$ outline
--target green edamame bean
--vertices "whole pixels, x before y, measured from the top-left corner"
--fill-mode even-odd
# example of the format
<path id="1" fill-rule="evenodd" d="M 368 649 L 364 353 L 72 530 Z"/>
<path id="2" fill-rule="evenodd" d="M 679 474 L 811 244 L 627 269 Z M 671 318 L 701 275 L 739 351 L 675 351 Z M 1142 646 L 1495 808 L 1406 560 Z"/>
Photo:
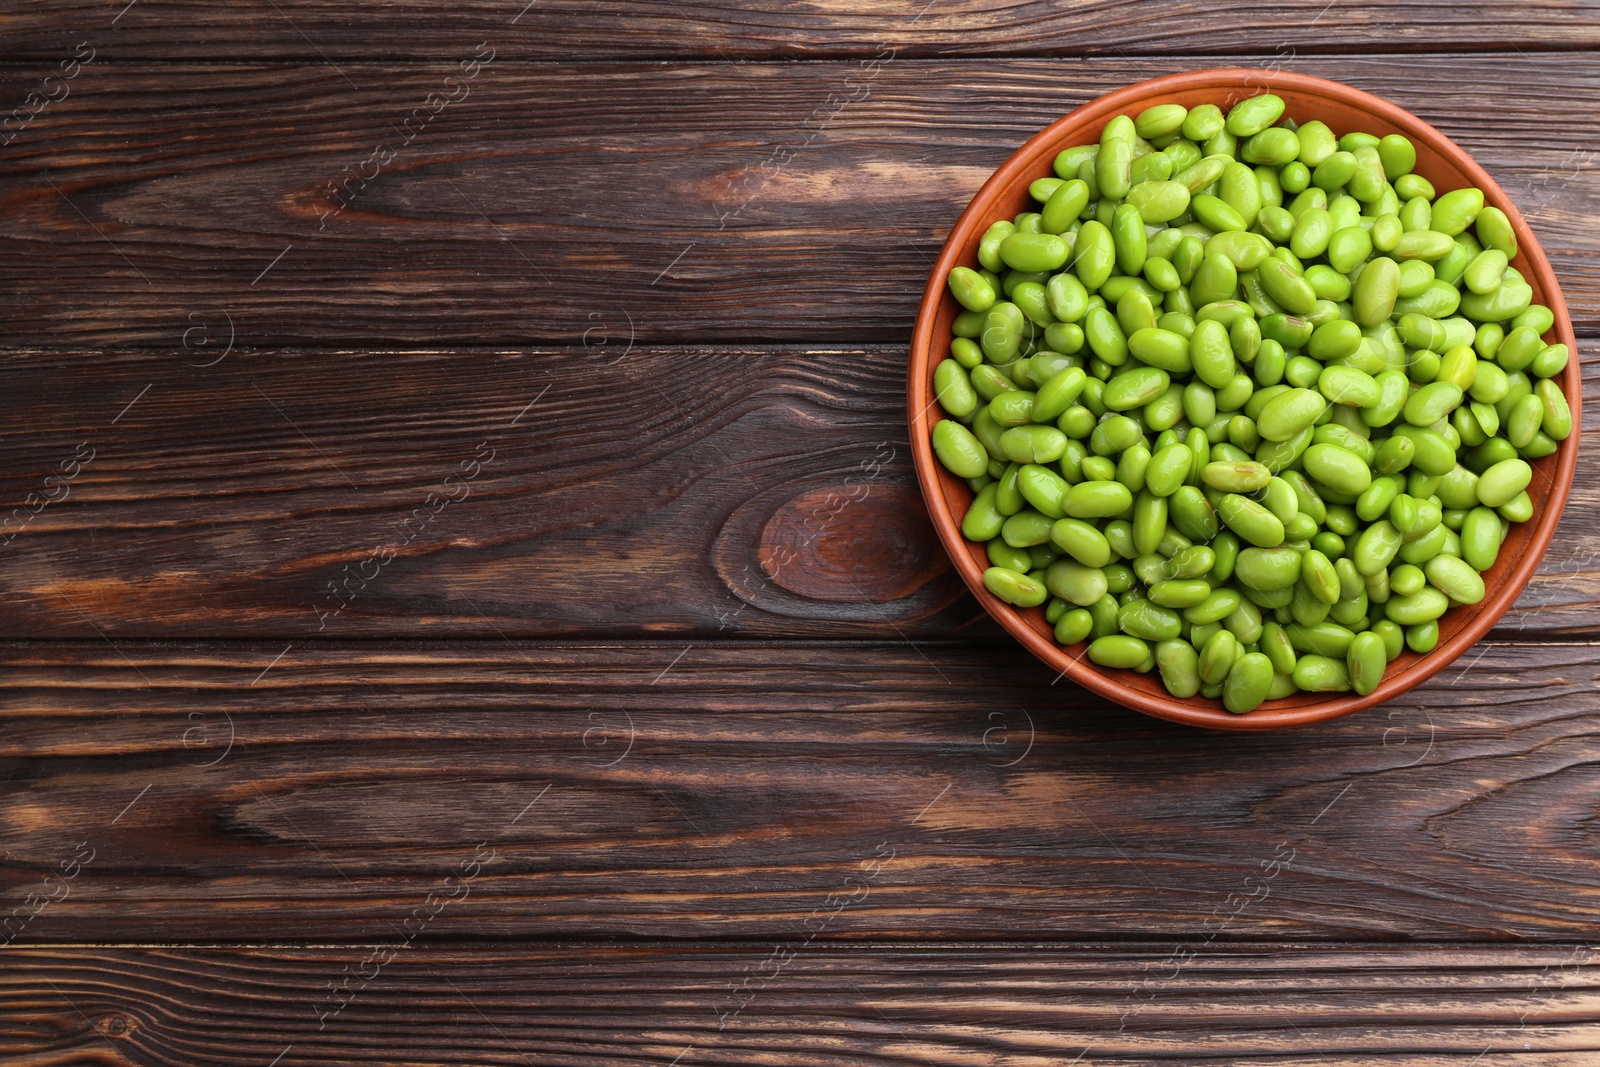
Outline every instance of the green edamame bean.
<path id="1" fill-rule="evenodd" d="M 983 579 L 986 589 L 996 597 L 1009 604 L 1019 607 L 1033 607 L 1043 604 L 1048 595 L 1044 583 L 1010 569 L 1001 567 L 991 567 L 984 571 Z"/>
<path id="2" fill-rule="evenodd" d="M 1143 663 L 1151 654 L 1149 644 L 1141 639 L 1123 634 L 1113 634 L 1096 638 L 1089 646 L 1087 652 L 1088 658 L 1098 665 L 1115 668 L 1132 669 Z"/>
<path id="3" fill-rule="evenodd" d="M 946 412 L 958 419 L 971 415 L 978 405 L 978 398 L 967 373 L 958 362 L 952 359 L 945 359 L 936 367 L 934 377 L 935 396 Z"/>
<path id="4" fill-rule="evenodd" d="M 1417 625 L 1406 627 L 1405 632 L 1406 645 L 1419 654 L 1425 654 L 1432 651 L 1437 646 L 1439 635 L 1438 621 L 1430 621 Z"/>
<path id="5" fill-rule="evenodd" d="M 1082 224 L 1075 243 L 1073 268 L 1080 282 L 1089 290 L 1098 290 L 1110 277 L 1116 262 L 1115 241 L 1108 227 L 1096 220 L 1091 220 Z"/>
<path id="6" fill-rule="evenodd" d="M 1361 695 L 1366 695 L 1374 691 L 1380 682 L 1389 660 L 1385 639 L 1378 633 L 1369 629 L 1356 635 L 1346 655 L 1346 667 L 1352 690 Z"/>
<path id="7" fill-rule="evenodd" d="M 1212 589 L 1209 583 L 1202 579 L 1167 579 L 1157 582 L 1150 587 L 1149 598 L 1151 602 L 1163 607 L 1175 609 L 1183 609 L 1192 608 L 1202 603 L 1210 596 Z"/>
<path id="8" fill-rule="evenodd" d="M 1131 167 L 1134 147 L 1130 140 L 1115 139 L 1108 142 L 1103 140 L 1100 151 L 1094 160 L 1094 173 L 1100 196 L 1103 200 L 1120 200 L 1128 194 L 1132 184 Z"/>
<path id="9" fill-rule="evenodd" d="M 1012 363 L 1019 355 L 1025 327 L 1025 317 L 1019 307 L 1008 301 L 996 302 L 985 314 L 979 342 L 986 359 L 998 366 Z"/>
<path id="10" fill-rule="evenodd" d="M 1150 140 L 1176 133 L 1181 129 L 1188 115 L 1188 110 L 1182 105 L 1171 103 L 1164 103 L 1151 106 L 1142 111 L 1135 119 L 1135 130 L 1138 136 Z"/>
<path id="11" fill-rule="evenodd" d="M 1207 464 L 1201 471 L 1201 478 L 1205 484 L 1228 493 L 1249 493 L 1265 488 L 1272 479 L 1272 473 L 1263 465 L 1249 460 L 1228 462 L 1214 461 Z"/>
<path id="12" fill-rule="evenodd" d="M 1301 316 L 1308 314 L 1314 309 L 1318 298 L 1310 285 L 1296 269 L 1276 257 L 1269 257 L 1260 264 L 1256 271 L 1256 275 L 1268 295 L 1287 312 Z"/>
<path id="13" fill-rule="evenodd" d="M 1054 635 L 1057 642 L 1067 646 L 1074 645 L 1086 639 L 1093 630 L 1094 619 L 1088 610 L 1081 607 L 1066 610 L 1056 622 Z"/>
<path id="14" fill-rule="evenodd" d="M 1084 566 L 1090 568 L 1103 568 L 1111 562 L 1111 546 L 1105 534 L 1090 523 L 1071 518 L 1061 518 L 1051 525 L 1050 542 Z M 1092 603 L 1092 599 L 1083 603 Z"/>
<path id="15" fill-rule="evenodd" d="M 1143 274 L 1146 280 L 1157 289 L 1169 294 L 1181 290 L 1182 280 L 1175 267 L 1168 259 L 1151 255 L 1146 258 L 1143 269 Z"/>
<path id="16" fill-rule="evenodd" d="M 1534 511 L 1531 498 L 1525 490 L 1511 500 L 1497 509 L 1500 516 L 1509 522 L 1526 522 L 1532 518 Z M 1529 454 L 1537 456 L 1534 449 L 1530 446 Z M 1539 443 L 1537 438 L 1535 444 Z"/>
<path id="17" fill-rule="evenodd" d="M 1386 253 L 1394 250 L 1405 232 L 1404 225 L 1395 214 L 1379 214 L 1373 220 L 1370 231 L 1370 236 L 1375 250 Z"/>
<path id="18" fill-rule="evenodd" d="M 1430 262 L 1420 259 L 1408 259 L 1399 263 L 1400 277 L 1399 296 L 1404 299 L 1417 297 L 1427 290 L 1436 277 L 1435 267 Z M 1445 335 L 1441 334 L 1440 346 L 1443 346 Z"/>
<path id="19" fill-rule="evenodd" d="M 1342 587 L 1340 579 L 1333 563 L 1321 552 L 1315 549 L 1311 549 L 1303 554 L 1301 580 L 1309 591 L 1318 599 L 1331 606 L 1340 600 Z"/>
<path id="20" fill-rule="evenodd" d="M 1156 366 L 1139 366 L 1122 371 L 1108 381 L 1102 393 L 1101 402 L 1109 411 L 1124 411 L 1145 405 L 1166 391 L 1170 383 L 1168 372 Z M 1147 333 L 1166 332 L 1150 329 L 1136 332 L 1129 340 L 1129 348 L 1137 355 L 1139 350 L 1133 340 Z"/>
<path id="21" fill-rule="evenodd" d="M 1486 587 L 1480 574 L 1467 561 L 1448 555 L 1440 554 L 1427 561 L 1424 565 L 1427 580 L 1457 604 L 1476 604 L 1483 599 Z"/>
<path id="22" fill-rule="evenodd" d="M 1008 545 L 1003 539 L 995 538 L 986 547 L 986 554 L 992 566 L 1007 569 L 1024 574 L 1032 571 L 1032 559 L 1030 551 Z"/>
<path id="23" fill-rule="evenodd" d="M 966 309 L 979 312 L 987 311 L 995 302 L 997 298 L 995 289 L 988 280 L 976 271 L 963 266 L 952 268 L 948 278 L 948 288 L 954 298 Z"/>
<path id="24" fill-rule="evenodd" d="M 1430 586 L 1426 586 L 1411 595 L 1395 595 L 1385 604 L 1385 611 L 1389 619 L 1402 626 L 1411 626 L 1438 619 L 1450 606 L 1449 598 L 1441 591 Z"/>
<path id="25" fill-rule="evenodd" d="M 1506 419 L 1506 439 L 1518 449 L 1525 449 L 1541 427 L 1545 414 L 1543 401 L 1538 395 L 1531 393 L 1521 397 L 1513 403 Z"/>
<path id="26" fill-rule="evenodd" d="M 1532 469 L 1526 461 L 1519 458 L 1509 458 L 1494 464 L 1480 474 L 1477 486 L 1477 494 L 1480 502 L 1487 507 L 1498 507 L 1509 502 L 1531 484 Z"/>
<path id="27" fill-rule="evenodd" d="M 1109 594 L 1087 608 L 1093 619 L 1092 635 L 1097 638 L 1117 633 L 1117 617 L 1120 606 L 1115 596 Z"/>
<path id="28" fill-rule="evenodd" d="M 1178 636 L 1182 629 L 1181 616 L 1176 612 L 1156 604 L 1149 600 L 1135 597 L 1124 602 L 1119 609 L 1117 621 L 1119 627 L 1124 633 L 1150 641 L 1169 640 Z"/>
<path id="29" fill-rule="evenodd" d="M 1478 294 L 1489 294 L 1499 287 L 1503 280 L 1508 263 L 1508 259 L 1505 253 L 1496 249 L 1486 249 L 1475 257 L 1462 275 L 1462 279 L 1471 291 Z"/>
<path id="30" fill-rule="evenodd" d="M 1300 578 L 1302 565 L 1302 553 L 1291 548 L 1273 548 L 1249 547 L 1238 551 L 1232 574 L 1245 589 L 1269 592 L 1292 588 Z"/>
<path id="31" fill-rule="evenodd" d="M 1461 233 L 1474 222 L 1484 206 L 1484 196 L 1481 190 L 1474 188 L 1463 188 L 1444 193 L 1434 202 L 1433 215 L 1434 229 L 1453 237 Z"/>
<path id="32" fill-rule="evenodd" d="M 1086 182 L 1074 177 L 1065 181 L 1053 191 L 1040 210 L 1042 232 L 1059 235 L 1067 231 L 1079 218 L 1090 199 L 1090 191 Z"/>
<path id="33" fill-rule="evenodd" d="M 1145 327 L 1135 331 L 1126 338 L 1126 349 L 1147 366 L 1146 370 L 1160 368 L 1163 378 L 1168 372 L 1176 374 L 1186 373 L 1191 369 L 1190 352 L 1192 341 L 1177 333 L 1156 327 Z"/>
<path id="34" fill-rule="evenodd" d="M 1329 402 L 1360 408 L 1369 408 L 1377 404 L 1381 396 L 1379 386 L 1372 376 L 1352 367 L 1342 366 L 1327 366 L 1322 369 L 1317 382 L 1317 389 Z"/>
<path id="35" fill-rule="evenodd" d="M 1283 127 L 1273 127 L 1264 129 L 1250 137 L 1239 146 L 1238 157 L 1246 163 L 1280 166 L 1293 162 L 1299 154 L 1300 146 L 1294 131 Z"/>
<path id="36" fill-rule="evenodd" d="M 1310 428 L 1322 414 L 1327 405 L 1326 401 L 1320 394 L 1306 388 L 1291 388 L 1272 396 L 1255 418 L 1257 429 L 1264 440 L 1275 442 L 1289 441 Z M 1246 415 L 1251 414 L 1247 404 Z"/>
<path id="37" fill-rule="evenodd" d="M 1159 642 L 1155 648 L 1156 661 L 1164 686 L 1173 697 L 1184 698 L 1194 696 L 1200 690 L 1199 656 L 1188 641 L 1175 639 Z"/>
<path id="38" fill-rule="evenodd" d="M 1025 509 L 1007 518 L 1002 526 L 1001 536 L 1005 543 L 1015 548 L 1027 548 L 1047 542 L 1053 519 L 1033 509 Z"/>
<path id="39" fill-rule="evenodd" d="M 998 251 L 1001 261 L 1011 269 L 1023 272 L 1050 272 L 1060 269 L 1068 260 L 1069 250 L 1066 242 L 1059 235 L 1044 233 L 1027 233 L 1019 231 L 1004 238 L 1000 243 Z"/>
<path id="40" fill-rule="evenodd" d="M 1168 498 L 1153 495 L 1147 490 L 1139 493 L 1135 501 L 1132 528 L 1134 547 L 1141 556 L 1154 553 L 1159 549 L 1162 539 L 1167 532 Z"/>
<path id="41" fill-rule="evenodd" d="M 1392 249 L 1394 258 L 1398 260 L 1414 260 L 1437 261 L 1450 253 L 1455 246 L 1455 242 L 1451 236 L 1435 230 L 1424 229 L 1402 233 Z"/>
<path id="42" fill-rule="evenodd" d="M 1259 608 L 1251 601 L 1241 599 L 1238 608 L 1223 620 L 1223 627 L 1231 632 L 1242 644 L 1247 645 L 1258 642 L 1262 632 L 1263 621 Z"/>
<path id="43" fill-rule="evenodd" d="M 1154 453 L 1146 470 L 1146 490 L 1156 496 L 1167 497 L 1176 492 L 1183 484 L 1191 469 L 1193 456 L 1189 448 L 1183 443 L 1174 443 L 1159 449 Z"/>
<path id="44" fill-rule="evenodd" d="M 1383 642 L 1385 658 L 1389 662 L 1393 662 L 1400 654 L 1404 647 L 1404 630 L 1397 624 L 1385 618 L 1374 623 L 1371 628 L 1371 632 L 1375 633 Z"/>
<path id="45" fill-rule="evenodd" d="M 1070 179 L 1076 174 L 1083 163 L 1092 160 L 1100 148 L 1097 143 L 1070 147 L 1057 154 L 1051 167 L 1059 178 Z"/>
<path id="46" fill-rule="evenodd" d="M 1480 209 L 1476 218 L 1476 235 L 1484 248 L 1499 251 L 1509 259 L 1516 258 L 1518 247 L 1514 229 L 1505 213 L 1497 207 L 1485 206 Z"/>
<path id="47" fill-rule="evenodd" d="M 1036 462 L 1012 459 L 1021 464 L 1016 477 L 1018 488 L 1025 501 L 1043 515 L 1051 519 L 1062 518 L 1064 500 L 1069 487 L 1067 482 L 1054 472 Z M 1025 427 L 1021 430 L 1048 430 L 1060 434 L 1049 427 Z"/>
<path id="48" fill-rule="evenodd" d="M 1121 366 L 1128 358 L 1127 338 L 1114 314 L 1101 306 L 1091 306 L 1086 313 L 1083 326 L 1088 346 L 1098 358 L 1111 367 Z M 1103 404 L 1103 396 L 1096 401 Z"/>
<path id="49" fill-rule="evenodd" d="M 1201 648 L 1197 663 L 1197 669 L 1200 679 L 1207 684 L 1218 685 L 1223 683 L 1241 652 L 1239 643 L 1234 635 L 1226 629 L 1218 629 L 1207 638 Z"/>
<path id="50" fill-rule="evenodd" d="M 1273 671 L 1271 663 L 1264 654 L 1256 652 L 1242 654 L 1232 664 L 1224 684 L 1222 697 L 1225 708 L 1234 714 L 1243 714 L 1253 710 L 1265 700 L 1273 681 Z"/>
<path id="51" fill-rule="evenodd" d="M 1313 653 L 1299 657 L 1292 673 L 1293 680 L 1300 690 L 1310 692 L 1348 692 L 1352 687 L 1346 663 L 1338 659 Z"/>
<path id="52" fill-rule="evenodd" d="M 1425 231 L 1431 229 L 1432 210 L 1431 203 L 1423 198 L 1417 197 L 1405 201 L 1397 215 L 1404 232 Z"/>
<path id="53" fill-rule="evenodd" d="M 1235 613 L 1243 602 L 1239 593 L 1232 589 L 1223 588 L 1214 590 L 1201 602 L 1188 608 L 1183 611 L 1184 619 L 1192 625 L 1202 625 L 1224 620 Z"/>
<path id="54" fill-rule="evenodd" d="M 1461 304 L 1462 296 L 1453 284 L 1437 279 L 1425 287 L 1421 293 L 1414 297 L 1397 297 L 1391 313 L 1401 315 L 1418 312 L 1437 319 L 1453 315 Z M 1468 293 L 1476 299 L 1483 298 Z M 1398 281 L 1398 266 L 1395 274 Z"/>
<path id="55" fill-rule="evenodd" d="M 1169 520 L 1181 534 L 1195 542 L 1206 542 L 1215 537 L 1219 529 L 1218 520 L 1214 510 L 1201 492 L 1193 486 L 1183 485 L 1168 497 Z"/>
<path id="56" fill-rule="evenodd" d="M 1259 548 L 1272 548 L 1284 542 L 1284 524 L 1277 516 L 1260 504 L 1237 493 L 1224 494 L 1216 508 L 1217 516 L 1242 539 Z"/>
<path id="57" fill-rule="evenodd" d="M 1226 125 L 1226 118 L 1218 105 L 1206 103 L 1191 108 L 1181 126 L 1181 131 L 1184 137 L 1191 141 L 1198 142 L 1206 141 L 1224 129 Z"/>
<path id="58" fill-rule="evenodd" d="M 1283 99 L 1271 93 L 1263 93 L 1240 101 L 1228 112 L 1225 125 L 1227 131 L 1240 138 L 1252 136 L 1274 125 L 1283 116 L 1286 105 Z"/>
<path id="59" fill-rule="evenodd" d="M 1137 275 L 1142 271 L 1147 254 L 1148 245 L 1144 222 L 1138 209 L 1134 205 L 1122 204 L 1114 210 L 1111 229 L 1118 267 L 1127 275 Z"/>
<path id="60" fill-rule="evenodd" d="M 1328 249 L 1335 232 L 1331 214 L 1324 210 L 1313 208 L 1300 214 L 1296 219 L 1289 238 L 1289 248 L 1299 258 L 1306 259 L 1323 254 Z"/>
<path id="61" fill-rule="evenodd" d="M 1355 281 L 1352 292 L 1352 304 L 1355 320 L 1360 326 L 1371 327 L 1387 320 L 1393 312 L 1399 296 L 1399 268 L 1395 261 L 1385 256 L 1370 260 Z"/>
<path id="62" fill-rule="evenodd" d="M 990 458 L 984 447 L 967 427 L 955 421 L 947 419 L 936 424 L 932 433 L 932 442 L 935 453 L 943 465 L 959 478 L 974 478 L 987 472 Z"/>
<path id="63" fill-rule="evenodd" d="M 1573 423 L 1570 407 L 1558 383 L 1545 377 L 1533 385 L 1533 393 L 1541 402 L 1543 410 L 1541 428 L 1544 434 L 1555 441 L 1565 440 L 1572 433 Z"/>
<path id="64" fill-rule="evenodd" d="M 1035 422 L 1042 423 L 1056 419 L 1071 406 L 1082 392 L 1089 377 L 1081 367 L 1068 366 L 1047 380 L 1033 396 L 1030 411 L 1030 419 Z"/>
<path id="65" fill-rule="evenodd" d="M 1059 559 L 1049 565 L 1045 572 L 1044 583 L 1050 593 L 1069 603 L 1088 608 L 1097 603 L 1108 594 L 1109 584 L 1105 571 L 1098 567 L 1088 566 L 1074 559 Z"/>
<path id="66" fill-rule="evenodd" d="M 1395 370 L 1388 370 L 1377 375 L 1374 380 L 1379 390 L 1379 397 L 1376 403 L 1362 410 L 1361 421 L 1369 427 L 1389 425 L 1398 417 L 1409 397 L 1409 383 L 1405 374 Z"/>
<path id="67" fill-rule="evenodd" d="M 1248 232 L 1224 231 L 1211 236 L 1203 245 L 1204 255 L 1223 255 L 1231 261 L 1237 270 L 1244 271 L 1254 270 L 1272 254 L 1273 246 L 1264 235 Z"/>
<path id="68" fill-rule="evenodd" d="M 964 537 L 971 541 L 984 542 L 996 538 L 999 534 L 1005 518 L 995 507 L 995 497 L 998 490 L 998 483 L 991 483 L 979 491 L 969 507 L 963 520 L 961 529 Z"/>
<path id="69" fill-rule="evenodd" d="M 1025 390 L 1011 390 L 1000 393 L 991 400 L 986 409 L 994 421 L 1001 427 L 1022 426 L 1031 421 L 1031 410 L 1036 394 Z"/>
<path id="70" fill-rule="evenodd" d="M 1486 505 L 1471 508 L 1464 519 L 1460 532 L 1462 560 L 1479 573 L 1489 570 L 1495 563 L 1502 540 L 1500 520 L 1497 514 Z"/>
<path id="71" fill-rule="evenodd" d="M 1277 674 L 1286 674 L 1292 672 L 1297 656 L 1287 634 L 1281 625 L 1275 622 L 1265 622 L 1259 644 L 1261 653 L 1267 656 Z"/>
<path id="72" fill-rule="evenodd" d="M 1402 536 L 1387 519 L 1379 519 L 1367 527 L 1359 536 L 1352 554 L 1352 560 L 1358 572 L 1364 576 L 1369 576 L 1386 569 L 1399 551 L 1403 541 Z"/>
<path id="73" fill-rule="evenodd" d="M 1536 376 L 1542 378 L 1554 378 L 1566 368 L 1570 358 L 1570 352 L 1567 345 L 1562 342 L 1544 347 L 1527 368 Z"/>
<path id="74" fill-rule="evenodd" d="M 1127 487 L 1114 481 L 1090 480 L 1071 486 L 1063 501 L 1064 514 L 1077 519 L 1104 518 L 1118 516 L 1133 505 L 1132 494 Z"/>
<path id="75" fill-rule="evenodd" d="M 1421 568 L 1411 564 L 1403 564 L 1391 570 L 1389 579 L 1392 595 L 1401 597 L 1410 596 L 1419 592 L 1425 587 L 1427 579 Z"/>
<path id="76" fill-rule="evenodd" d="M 1141 181 L 1131 186 L 1126 196 L 1125 204 L 1135 209 L 1144 222 L 1153 225 L 1172 221 L 1188 211 L 1191 198 L 1191 190 L 1182 180 L 1183 172 L 1175 179 Z"/>
<path id="77" fill-rule="evenodd" d="M 1462 388 L 1453 381 L 1436 381 L 1422 387 L 1410 397 L 1402 410 L 1402 414 L 1406 421 L 1414 426 L 1423 427 L 1431 426 L 1459 406 L 1464 396 Z"/>

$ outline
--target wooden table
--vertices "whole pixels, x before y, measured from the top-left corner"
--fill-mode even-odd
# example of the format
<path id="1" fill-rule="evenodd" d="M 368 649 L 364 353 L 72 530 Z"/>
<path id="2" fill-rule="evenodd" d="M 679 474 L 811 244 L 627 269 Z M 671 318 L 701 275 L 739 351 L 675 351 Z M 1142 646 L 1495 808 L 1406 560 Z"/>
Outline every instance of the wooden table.
<path id="1" fill-rule="evenodd" d="M 910 468 L 902 396 L 909 324 L 934 253 L 968 197 L 1031 132 L 1105 90 L 1168 71 L 1243 63 L 1340 78 L 1411 109 L 1469 148 L 1524 209 L 1557 267 L 1585 348 L 1600 334 L 1600 11 L 1591 3 L 926 3 L 858 14 L 845 5 L 277 0 L 54 0 L 0 14 L 2 100 L 19 107 L 0 138 L 0 335 L 5 336 L 0 784 L 0 1056 L 14 1064 L 1369 1064 L 1600 1065 L 1600 644 L 1600 442 L 1591 413 L 1571 504 L 1538 578 L 1490 639 L 1405 700 L 1331 724 L 1267 736 L 1219 736 L 1145 719 L 1058 683 L 976 609 L 932 535 Z M 1591 356 L 1586 410 L 1600 411 Z"/>

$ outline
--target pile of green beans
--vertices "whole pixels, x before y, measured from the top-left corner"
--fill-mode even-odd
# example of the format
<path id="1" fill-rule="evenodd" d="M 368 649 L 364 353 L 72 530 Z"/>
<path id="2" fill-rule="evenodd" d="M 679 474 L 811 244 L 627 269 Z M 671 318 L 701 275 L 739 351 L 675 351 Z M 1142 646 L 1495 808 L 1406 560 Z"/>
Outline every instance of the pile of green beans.
<path id="1" fill-rule="evenodd" d="M 1232 106 L 1162 104 L 1108 121 L 1099 143 L 1065 149 L 1029 191 L 1039 207 L 992 225 L 980 240 L 976 267 L 954 267 L 947 288 L 962 308 L 933 384 L 945 416 L 931 430 L 935 455 L 976 494 L 961 523 L 964 536 L 987 547 L 986 589 L 1012 606 L 1043 607 L 1057 639 L 1104 667 L 1157 672 L 1174 698 L 1211 697 L 1236 714 L 1299 691 L 1371 693 L 1402 648 L 1431 652 L 1446 610 L 1478 602 L 1511 523 L 1532 518 L 1530 461 L 1553 453 L 1572 430 L 1571 410 L 1556 380 L 1570 359 L 1566 345 L 1545 343 L 1554 318 L 1511 262 L 1518 250 L 1512 223 L 1474 187 L 1439 192 L 1418 173 L 1411 141 L 1289 121 L 1280 97 L 1263 93 Z"/>

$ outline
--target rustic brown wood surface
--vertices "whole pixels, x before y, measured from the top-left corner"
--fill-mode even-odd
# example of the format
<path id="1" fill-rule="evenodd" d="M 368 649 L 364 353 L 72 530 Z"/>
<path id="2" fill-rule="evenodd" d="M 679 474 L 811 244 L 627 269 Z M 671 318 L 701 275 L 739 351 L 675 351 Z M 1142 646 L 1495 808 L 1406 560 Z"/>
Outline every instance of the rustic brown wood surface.
<path id="1" fill-rule="evenodd" d="M 546 341 L 615 351 L 634 343 L 904 343 L 933 258 L 962 208 L 996 166 L 1047 123 L 1112 88 L 1206 62 L 1112 57 L 1089 60 L 895 61 L 866 74 L 858 62 L 532 65 L 497 59 L 468 79 L 450 64 L 281 65 L 92 63 L 0 153 L 0 288 L 0 331 L 13 345 L 151 345 L 205 362 L 229 336 L 244 345 L 516 346 Z M 1580 331 L 1599 334 L 1600 156 L 1589 134 L 1600 122 L 1593 53 L 1510 53 L 1487 56 L 1292 57 L 1276 65 L 1345 81 L 1412 109 L 1470 150 L 1521 206 L 1556 266 Z M 0 69 L 0 98 L 24 99 L 54 67 L 25 63 Z M 446 59 L 473 57 L 470 42 Z"/>
<path id="2" fill-rule="evenodd" d="M 1331 1065 L 1512 1063 L 1550 1067 L 1591 1067 L 1600 1044 L 1597 950 L 1588 945 L 1525 947 L 1259 945 L 1206 947 L 1156 946 L 1007 944 L 975 949 L 930 945 L 684 947 L 567 945 L 522 949 L 409 946 L 395 934 L 372 948 L 31 949 L 14 953 L 0 980 L 0 1052 L 12 1063 L 185 1065 L 472 1064 L 934 1064 L 1174 1064 Z"/>
<path id="3" fill-rule="evenodd" d="M 8 722 L 0 825 L 13 827 L 2 891 L 19 899 L 83 844 L 94 856 L 26 929 L 31 940 L 375 939 L 485 842 L 493 851 L 470 896 L 430 924 L 425 937 L 788 937 L 840 886 L 871 884 L 871 894 L 828 925 L 829 937 L 1275 939 L 1580 940 L 1592 934 L 1600 896 L 1591 832 L 1600 746 L 1585 708 L 1600 673 L 1600 645 L 1485 643 L 1424 687 L 1371 713 L 1287 733 L 1235 736 L 1170 726 L 1103 705 L 1005 641 L 866 644 L 710 641 L 574 647 L 494 640 L 448 646 L 20 645 L 7 649 L 0 691 Z"/>
<path id="4" fill-rule="evenodd" d="M 136 6 L 83 0 L 20 0 L 1 22 L 10 54 L 50 59 L 87 35 L 106 38 L 107 53 L 118 58 L 190 60 L 198 56 L 347 61 L 395 57 L 435 61 L 449 44 L 489 39 L 519 58 L 623 57 L 712 59 L 875 55 L 889 47 L 907 55 L 957 58 L 994 55 L 1177 54 L 1229 59 L 1299 51 L 1366 50 L 1532 51 L 1594 47 L 1600 38 L 1592 10 L 1583 4 L 1546 0 L 1536 2 L 1416 0 L 1400 3 L 1288 0 L 1268 5 L 1228 3 L 1224 0 L 1132 4 L 1095 0 L 1074 3 L 925 0 L 867 6 L 832 2 L 790 6 L 770 0 L 747 4 L 621 2 L 599 6 L 559 0 L 461 0 L 446 7 L 421 0 L 384 0 L 353 5 L 335 0 L 273 0 L 269 8 L 241 13 L 201 0 L 144 0 Z"/>
<path id="5" fill-rule="evenodd" d="M 832 5 L 367 2 L 26 1 L 1 12 L 0 175 L 0 456 L 0 851 L 0 1064 L 1294 1064 L 1594 1067 L 1600 1060 L 1595 931 L 1600 915 L 1600 450 L 1600 152 L 1600 11 L 1586 3 L 912 3 L 868 12 Z M 931 260 L 967 199 L 1017 144 L 1097 94 L 1169 71 L 1227 64 L 1295 69 L 1364 87 L 1420 114 L 1473 152 L 1523 209 L 1557 268 L 1580 336 L 1588 414 L 1574 495 L 1537 579 L 1489 640 L 1405 699 L 1332 724 L 1264 736 L 1218 736 L 1141 718 L 1058 680 L 987 619 L 955 578 L 920 505 L 904 432 L 904 345 Z"/>

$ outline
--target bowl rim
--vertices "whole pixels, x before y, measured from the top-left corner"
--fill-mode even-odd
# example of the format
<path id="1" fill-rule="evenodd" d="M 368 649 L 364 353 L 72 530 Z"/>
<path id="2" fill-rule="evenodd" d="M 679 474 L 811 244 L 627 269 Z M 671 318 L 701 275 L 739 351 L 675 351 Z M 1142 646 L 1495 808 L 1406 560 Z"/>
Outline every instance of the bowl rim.
<path id="1" fill-rule="evenodd" d="M 1573 356 L 1558 380 L 1572 410 L 1575 430 L 1581 426 L 1581 399 L 1576 342 L 1564 299 L 1544 250 L 1516 206 L 1488 173 L 1466 152 L 1435 127 L 1393 103 L 1354 87 L 1311 75 L 1258 68 L 1229 67 L 1174 73 L 1135 83 L 1089 101 L 1044 128 L 1019 147 L 982 185 L 959 217 L 931 271 L 918 311 L 908 361 L 907 406 L 910 440 L 919 483 L 934 526 L 957 571 L 985 610 L 1037 657 L 1083 687 L 1146 715 L 1189 725 L 1235 731 L 1273 730 L 1322 722 L 1380 704 L 1428 680 L 1484 637 L 1513 605 L 1538 566 L 1558 526 L 1574 476 L 1580 432 L 1574 432 L 1558 446 L 1549 494 L 1526 549 L 1491 595 L 1449 641 L 1398 670 L 1388 670 L 1378 688 L 1368 695 L 1342 694 L 1326 700 L 1275 708 L 1269 703 L 1247 715 L 1234 715 L 1208 701 L 1203 705 L 1135 689 L 1077 657 L 1030 625 L 1019 610 L 995 597 L 983 586 L 982 573 L 945 500 L 941 479 L 946 476 L 931 450 L 933 329 L 947 291 L 945 280 L 993 209 L 989 202 L 1065 145 L 1057 145 L 1069 133 L 1152 102 L 1151 96 L 1211 88 L 1219 93 L 1284 89 L 1366 111 L 1449 159 L 1509 217 L 1543 303 L 1552 310 L 1557 341 L 1566 343 Z"/>

